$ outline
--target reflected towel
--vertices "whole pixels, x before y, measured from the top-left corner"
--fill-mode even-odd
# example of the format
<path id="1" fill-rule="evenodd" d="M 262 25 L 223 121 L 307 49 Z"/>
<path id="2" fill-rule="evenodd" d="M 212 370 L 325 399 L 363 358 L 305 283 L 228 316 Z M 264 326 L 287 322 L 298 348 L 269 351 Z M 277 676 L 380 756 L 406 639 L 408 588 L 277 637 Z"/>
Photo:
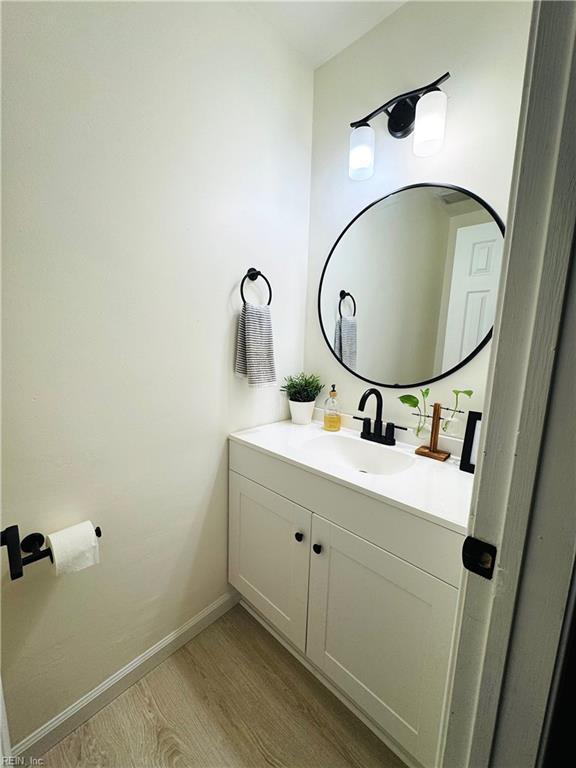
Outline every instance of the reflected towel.
<path id="1" fill-rule="evenodd" d="M 352 370 L 356 370 L 357 346 L 357 328 L 356 317 L 352 316 L 344 316 L 338 318 L 336 322 L 334 345 L 334 350 L 337 356 L 346 366 Z"/>
<path id="2" fill-rule="evenodd" d="M 249 385 L 253 387 L 261 387 L 276 384 L 276 379 L 270 306 L 261 306 L 248 303 L 244 303 L 238 322 L 235 363 L 234 370 L 239 375 L 248 378 Z"/>

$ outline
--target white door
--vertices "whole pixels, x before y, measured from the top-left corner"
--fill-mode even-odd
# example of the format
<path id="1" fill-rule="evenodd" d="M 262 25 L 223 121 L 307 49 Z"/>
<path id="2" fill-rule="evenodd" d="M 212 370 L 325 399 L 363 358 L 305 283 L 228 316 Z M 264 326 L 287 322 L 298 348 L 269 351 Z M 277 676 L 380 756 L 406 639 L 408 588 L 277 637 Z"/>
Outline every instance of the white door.
<path id="1" fill-rule="evenodd" d="M 503 239 L 498 225 L 494 222 L 457 228 L 456 236 L 442 369 L 446 371 L 455 366 L 472 352 L 493 326 L 495 317 L 499 281 L 502 263 Z"/>
<path id="2" fill-rule="evenodd" d="M 532 24 L 508 218 L 505 281 L 492 349 L 482 441 L 475 477 L 476 486 L 470 520 L 470 534 L 499 547 L 492 581 L 468 572 L 463 591 L 462 620 L 448 727 L 445 766 L 463 768 L 531 768 L 548 764 L 541 751 L 549 734 L 546 713 L 557 689 L 554 673 L 557 651 L 563 647 L 563 622 L 573 573 L 576 520 L 574 513 L 574 322 L 570 304 L 575 294 L 568 281 L 574 274 L 574 245 L 576 157 L 576 2 L 533 3 Z"/>
<path id="3" fill-rule="evenodd" d="M 305 650 L 310 544 L 311 512 L 234 472 L 230 472 L 229 531 L 229 581 L 263 616 L 301 650 Z"/>
<path id="4" fill-rule="evenodd" d="M 322 546 L 321 553 L 311 553 L 307 656 L 396 741 L 426 766 L 437 766 L 439 741 L 458 590 L 374 545 L 315 515 L 313 521 L 312 544 Z"/>

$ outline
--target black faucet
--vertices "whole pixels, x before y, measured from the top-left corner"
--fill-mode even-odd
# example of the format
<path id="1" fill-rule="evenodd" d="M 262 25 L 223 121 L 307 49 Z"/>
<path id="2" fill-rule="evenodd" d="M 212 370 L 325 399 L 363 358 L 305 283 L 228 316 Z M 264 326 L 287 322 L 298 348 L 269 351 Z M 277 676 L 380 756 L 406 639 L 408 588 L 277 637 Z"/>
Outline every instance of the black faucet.
<path id="1" fill-rule="evenodd" d="M 382 421 L 383 405 L 383 400 L 381 392 L 374 388 L 370 388 L 364 392 L 361 398 L 357 409 L 363 412 L 368 398 L 373 395 L 376 399 L 376 417 L 374 421 L 374 429 L 372 432 L 371 421 L 370 417 L 354 417 L 363 421 L 363 426 L 361 438 L 377 442 L 382 442 L 383 438 L 382 433 L 383 425 Z"/>
<path id="2" fill-rule="evenodd" d="M 395 429 L 407 429 L 404 427 L 399 427 L 390 421 L 386 425 L 385 432 L 383 435 L 383 423 L 382 419 L 383 409 L 383 400 L 381 392 L 374 388 L 369 388 L 362 396 L 357 409 L 363 412 L 368 398 L 373 395 L 376 397 L 376 417 L 374 421 L 374 429 L 372 432 L 371 419 L 368 417 L 363 417 L 355 416 L 354 418 L 363 421 L 363 426 L 360 438 L 390 446 L 396 445 L 395 434 Z"/>

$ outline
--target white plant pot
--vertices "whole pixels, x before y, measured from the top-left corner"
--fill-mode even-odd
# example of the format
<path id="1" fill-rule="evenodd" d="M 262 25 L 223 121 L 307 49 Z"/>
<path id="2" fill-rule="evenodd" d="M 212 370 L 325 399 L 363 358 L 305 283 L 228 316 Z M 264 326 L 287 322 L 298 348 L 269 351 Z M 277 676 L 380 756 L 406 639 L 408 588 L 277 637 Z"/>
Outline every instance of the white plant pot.
<path id="1" fill-rule="evenodd" d="M 311 423 L 315 405 L 315 401 L 307 402 L 301 402 L 289 401 L 292 423 L 300 425 L 307 425 Z"/>

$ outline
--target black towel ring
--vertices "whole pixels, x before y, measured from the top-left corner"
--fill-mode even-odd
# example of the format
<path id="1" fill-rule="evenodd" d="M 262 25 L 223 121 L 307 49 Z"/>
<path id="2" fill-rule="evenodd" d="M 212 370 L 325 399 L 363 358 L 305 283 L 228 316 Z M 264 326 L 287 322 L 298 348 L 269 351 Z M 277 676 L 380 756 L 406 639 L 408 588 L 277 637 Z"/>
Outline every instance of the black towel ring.
<path id="1" fill-rule="evenodd" d="M 255 281 L 258 277 L 262 277 L 262 279 L 266 282 L 269 292 L 269 297 L 267 305 L 271 305 L 272 295 L 272 289 L 269 281 L 264 274 L 260 271 L 254 268 L 249 268 L 246 274 L 242 280 L 240 286 L 240 291 L 242 299 L 244 304 L 246 304 L 246 300 L 244 294 L 243 289 L 246 279 L 250 279 L 251 281 Z"/>
<path id="2" fill-rule="evenodd" d="M 348 297 L 352 300 L 353 304 L 353 315 L 351 316 L 356 316 L 356 302 L 352 294 L 343 290 L 341 290 L 339 295 L 340 299 L 338 306 L 338 311 L 341 319 L 342 317 L 342 313 L 341 309 L 343 301 Z"/>

